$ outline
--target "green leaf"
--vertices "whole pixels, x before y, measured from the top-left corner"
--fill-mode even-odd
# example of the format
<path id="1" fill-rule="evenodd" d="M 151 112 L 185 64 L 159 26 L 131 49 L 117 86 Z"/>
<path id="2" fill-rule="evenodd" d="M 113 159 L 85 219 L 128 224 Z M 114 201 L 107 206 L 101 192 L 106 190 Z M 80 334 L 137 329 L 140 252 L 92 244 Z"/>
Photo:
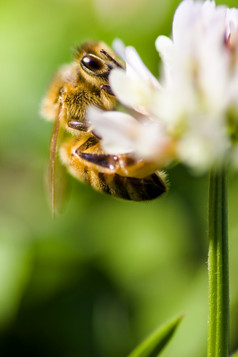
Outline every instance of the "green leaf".
<path id="1" fill-rule="evenodd" d="M 238 350 L 233 354 L 232 353 L 231 357 L 238 357 Z"/>
<path id="2" fill-rule="evenodd" d="M 180 316 L 167 323 L 161 327 L 160 327 L 149 336 L 140 344 L 132 351 L 128 357 L 154 357 L 158 356 L 158 355 L 167 344 L 170 340 L 179 324 L 184 316 L 180 314 Z"/>

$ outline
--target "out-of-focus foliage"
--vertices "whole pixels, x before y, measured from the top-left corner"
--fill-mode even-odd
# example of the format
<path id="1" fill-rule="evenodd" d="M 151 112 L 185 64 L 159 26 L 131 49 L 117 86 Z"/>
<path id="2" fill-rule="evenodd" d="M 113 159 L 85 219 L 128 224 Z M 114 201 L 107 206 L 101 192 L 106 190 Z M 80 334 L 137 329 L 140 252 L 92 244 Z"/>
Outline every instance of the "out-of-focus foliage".
<path id="1" fill-rule="evenodd" d="M 0 113 L 0 288 L 0 354 L 4 357 L 18 356 L 119 357 L 127 355 L 145 335 L 172 316 L 182 311 L 186 315 L 172 342 L 160 356 L 203 357 L 206 349 L 207 315 L 207 177 L 193 177 L 182 167 L 173 168 L 168 173 L 171 184 L 168 194 L 154 202 L 140 203 L 124 202 L 95 192 L 90 188 L 70 178 L 71 191 L 64 212 L 52 221 L 46 193 L 45 176 L 49 151 L 49 142 L 52 125 L 39 117 L 39 106 L 52 76 L 60 65 L 71 61 L 73 47 L 88 39 L 100 39 L 110 44 L 115 37 L 120 37 L 126 44 L 135 46 L 150 69 L 157 76 L 159 59 L 154 47 L 154 42 L 158 34 L 170 34 L 173 13 L 180 0 L 151 0 L 124 1 L 114 0 L 8 0 L 0 2 L 0 41 L 1 45 L 0 66 L 1 77 L 0 96 L 1 100 Z M 238 229 L 237 216 L 238 194 L 237 173 L 229 176 L 229 203 L 231 310 L 231 346 L 234 351 L 238 345 L 238 290 L 237 277 Z M 236 0 L 224 3 L 230 6 L 236 6 Z"/>

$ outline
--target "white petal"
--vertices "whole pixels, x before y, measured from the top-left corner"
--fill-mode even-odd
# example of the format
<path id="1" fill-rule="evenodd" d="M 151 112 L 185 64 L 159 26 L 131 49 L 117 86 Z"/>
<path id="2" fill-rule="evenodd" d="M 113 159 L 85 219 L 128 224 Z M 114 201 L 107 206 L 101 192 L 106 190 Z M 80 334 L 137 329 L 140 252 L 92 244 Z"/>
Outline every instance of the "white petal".
<path id="1" fill-rule="evenodd" d="M 234 8 L 230 9 L 227 9 L 226 19 L 227 27 L 227 37 L 231 34 L 232 34 L 233 31 L 237 31 L 238 25 L 238 9 Z"/>
<path id="2" fill-rule="evenodd" d="M 95 134 L 102 138 L 102 144 L 105 151 L 111 154 L 126 153 L 134 151 L 134 143 L 133 145 L 134 138 L 137 134 L 139 124 L 137 122 L 133 117 L 125 113 L 113 111 L 103 111 L 95 107 L 90 106 L 87 111 L 87 120 L 91 123 L 93 130 Z"/>
<path id="3" fill-rule="evenodd" d="M 112 90 L 121 103 L 128 107 L 134 107 L 138 105 L 138 102 L 140 102 L 140 98 L 138 98 L 139 93 L 137 85 L 138 82 L 128 77 L 125 71 L 120 69 L 115 69 L 111 71 L 109 79 Z"/>
<path id="4" fill-rule="evenodd" d="M 127 107 L 132 108 L 135 110 L 144 114 L 148 113 L 152 110 L 154 97 L 156 93 L 154 89 L 149 86 L 141 79 L 137 77 L 132 79 L 124 70 L 119 69 L 115 69 L 111 71 L 109 79 L 111 87 L 116 96 L 121 103 Z"/>
<path id="5" fill-rule="evenodd" d="M 165 62 L 169 61 L 170 63 L 173 58 L 174 52 L 174 46 L 173 41 L 169 38 L 165 36 L 159 36 L 156 40 L 155 44 L 156 46 L 157 51 L 158 51 Z"/>
<path id="6" fill-rule="evenodd" d="M 155 88 L 159 89 L 160 85 L 158 81 L 144 64 L 142 60 L 137 52 L 134 47 L 129 46 L 125 48 L 126 62 L 126 70 L 128 74 L 131 78 L 138 78 L 138 77 L 147 83 Z"/>
<path id="7" fill-rule="evenodd" d="M 156 48 L 160 55 L 162 59 L 163 63 L 164 66 L 162 75 L 166 76 L 165 77 L 165 80 L 169 82 L 174 80 L 173 72 L 173 68 L 175 59 L 176 58 L 178 57 L 177 50 L 172 40 L 169 38 L 165 36 L 159 36 L 157 39 L 155 44 Z"/>
<path id="8" fill-rule="evenodd" d="M 224 25 L 227 7 L 223 6 L 217 6 L 216 8 L 214 1 L 204 1 L 206 2 L 188 0 L 182 2 L 176 10 L 173 23 L 173 37 L 175 45 L 177 46 L 186 53 L 188 52 L 192 55 L 196 55 L 199 48 L 203 46 L 203 42 L 207 43 L 209 40 L 212 47 L 214 40 L 216 44 L 217 41 L 224 42 Z M 213 42 L 210 38 L 213 37 Z"/>
<path id="9" fill-rule="evenodd" d="M 215 5 L 214 1 L 204 1 L 206 2 L 198 1 L 186 0 L 182 1 L 176 10 L 174 17 L 173 24 L 173 39 L 175 43 L 179 46 L 190 43 L 194 40 L 193 35 L 193 29 L 197 28 L 198 30 L 205 17 L 210 17 L 211 12 L 213 14 L 215 10 Z"/>
<path id="10" fill-rule="evenodd" d="M 227 152 L 229 146 L 226 133 L 226 129 L 224 125 L 222 117 L 198 117 L 191 123 L 191 127 L 180 140 L 178 147 L 178 153 L 181 160 L 198 171 L 204 171 L 208 169 L 215 164 L 220 164 L 224 158 Z"/>
<path id="11" fill-rule="evenodd" d="M 198 14 L 198 8 L 201 7 L 201 3 L 199 2 L 196 3 L 190 0 L 186 0 L 188 1 L 182 1 L 176 10 L 175 13 L 173 21 L 173 31 L 172 29 L 173 37 L 173 41 L 179 46 L 185 42 L 187 42 L 187 37 L 190 36 L 190 31 L 186 31 L 194 25 L 194 21 Z"/>
<path id="12" fill-rule="evenodd" d="M 140 78 L 144 81 L 156 88 L 160 88 L 160 85 L 158 81 L 144 64 L 141 58 L 137 52 L 134 47 L 130 46 L 126 47 L 123 42 L 119 39 L 115 39 L 113 42 L 112 46 L 115 51 L 126 63 L 126 71 L 129 77 L 136 79 Z"/>
<path id="13" fill-rule="evenodd" d="M 140 125 L 140 129 L 138 133 L 137 139 L 135 143 L 135 151 L 138 156 L 144 158 L 142 159 L 148 160 L 146 159 L 157 161 L 164 161 L 165 151 L 167 150 L 168 138 L 165 133 L 164 127 L 157 122 L 153 121 L 147 121 L 144 125 Z"/>
<path id="14" fill-rule="evenodd" d="M 229 45 L 231 49 L 237 48 L 238 46 L 238 9 L 234 8 L 230 9 L 227 9 L 226 24 L 226 37 L 227 41 L 229 38 Z"/>
<path id="15" fill-rule="evenodd" d="M 112 44 L 112 47 L 118 56 L 122 58 L 125 62 L 126 61 L 125 48 L 126 48 L 122 40 L 116 38 L 116 40 L 115 38 Z"/>

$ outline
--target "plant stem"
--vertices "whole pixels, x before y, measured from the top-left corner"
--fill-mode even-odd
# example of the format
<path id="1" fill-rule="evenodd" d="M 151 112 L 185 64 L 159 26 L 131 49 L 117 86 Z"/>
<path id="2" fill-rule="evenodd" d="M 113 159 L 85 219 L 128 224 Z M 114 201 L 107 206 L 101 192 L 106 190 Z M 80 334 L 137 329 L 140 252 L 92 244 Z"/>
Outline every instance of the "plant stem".
<path id="1" fill-rule="evenodd" d="M 229 267 L 228 244 L 227 221 L 227 204 L 226 183 L 225 170 L 221 170 L 219 171 L 211 171 L 210 175 L 209 194 L 209 246 L 208 269 L 209 291 L 208 335 L 208 346 L 207 357 L 229 357 Z"/>

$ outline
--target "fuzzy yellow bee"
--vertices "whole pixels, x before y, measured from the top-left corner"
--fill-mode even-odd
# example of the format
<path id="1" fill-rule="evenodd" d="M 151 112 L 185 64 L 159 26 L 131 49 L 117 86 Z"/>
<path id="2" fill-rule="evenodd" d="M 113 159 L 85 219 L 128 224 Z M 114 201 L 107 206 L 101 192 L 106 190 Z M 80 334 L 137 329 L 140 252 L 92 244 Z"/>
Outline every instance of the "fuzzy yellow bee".
<path id="1" fill-rule="evenodd" d="M 142 175 L 145 162 L 137 160 L 129 154 L 111 155 L 103 152 L 100 142 L 100 138 L 95 135 L 85 120 L 86 110 L 89 105 L 94 105 L 104 110 L 114 110 L 117 103 L 109 84 L 109 75 L 111 70 L 118 67 L 124 68 L 124 64 L 116 57 L 115 53 L 102 42 L 87 42 L 75 50 L 75 59 L 73 63 L 63 66 L 55 76 L 45 97 L 42 104 L 42 115 L 49 120 L 54 120 L 54 127 L 51 140 L 50 151 L 50 170 L 51 202 L 53 212 L 55 204 L 55 163 L 58 154 L 61 162 L 74 177 L 89 184 L 96 190 L 124 199 L 136 201 L 141 201 L 154 199 L 166 191 L 166 184 L 163 173 L 157 171 L 148 175 Z"/>

